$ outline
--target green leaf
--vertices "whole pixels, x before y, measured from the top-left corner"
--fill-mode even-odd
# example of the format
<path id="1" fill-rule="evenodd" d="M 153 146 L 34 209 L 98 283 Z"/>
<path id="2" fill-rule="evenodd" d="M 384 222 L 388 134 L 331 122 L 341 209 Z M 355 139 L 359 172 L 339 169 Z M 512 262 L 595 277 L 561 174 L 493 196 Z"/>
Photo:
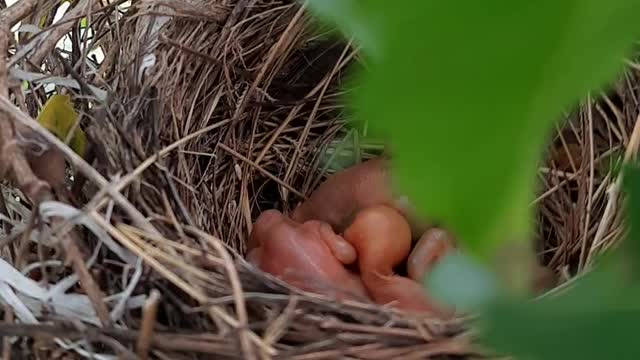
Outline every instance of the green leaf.
<path id="1" fill-rule="evenodd" d="M 563 111 L 585 94 L 611 80 L 622 68 L 622 60 L 637 37 L 639 24 L 635 18 L 640 11 L 640 0 L 599 1 L 595 0 L 489 1 L 466 2 L 415 0 L 400 3 L 383 0 L 310 0 L 311 8 L 340 25 L 344 30 L 360 39 L 373 60 L 357 78 L 358 90 L 352 92 L 351 99 L 359 118 L 370 120 L 372 129 L 388 137 L 393 155 L 397 184 L 424 214 L 439 221 L 456 232 L 460 241 L 471 254 L 487 259 L 505 242 L 528 239 L 530 227 L 529 205 L 535 184 L 535 168 L 547 140 L 548 133 Z"/>
<path id="2" fill-rule="evenodd" d="M 592 360 L 611 359 L 640 359 L 640 349 L 637 345 L 637 325 L 640 320 L 640 288 L 632 287 L 615 280 L 614 271 L 599 271 L 578 282 L 575 288 L 562 295 L 527 303 L 504 300 L 492 304 L 481 317 L 479 323 L 481 342 L 498 353 L 511 355 L 518 359 L 564 360 L 569 359 Z"/>
<path id="3" fill-rule="evenodd" d="M 498 288 L 496 280 L 493 275 L 486 267 L 461 253 L 453 253 L 442 258 L 431 272 L 424 280 L 428 292 L 434 296 L 440 302 L 452 305 L 459 311 L 470 311 L 475 310 L 480 306 L 488 304 L 495 299 L 498 294 Z"/>
<path id="4" fill-rule="evenodd" d="M 480 318 L 481 341 L 496 351 L 523 359 L 563 360 L 568 359 L 592 360 L 609 358 L 622 359 L 640 359 L 640 348 L 636 343 L 637 324 L 640 320 L 640 287 L 638 266 L 640 258 L 640 227 L 635 226 L 640 218 L 640 168 L 636 165 L 624 167 L 625 187 L 627 195 L 626 205 L 629 234 L 618 250 L 605 254 L 598 262 L 596 269 L 576 282 L 574 288 L 557 296 L 550 296 L 534 302 L 520 302 L 503 299 L 490 304 Z"/>
<path id="5" fill-rule="evenodd" d="M 377 54 L 379 57 L 383 51 L 378 47 L 384 43 L 382 37 L 386 34 L 383 24 L 386 18 L 385 14 L 377 11 L 378 9 L 369 6 L 368 1 L 354 0 L 313 0 L 307 2 L 318 17 L 323 20 L 335 25 L 346 34 L 354 37 L 359 43 L 363 45 L 367 52 Z"/>
<path id="6" fill-rule="evenodd" d="M 626 204 L 626 214 L 627 220 L 626 224 L 629 228 L 629 232 L 627 237 L 623 244 L 620 254 L 630 265 L 634 280 L 640 284 L 640 193 L 640 167 L 638 163 L 626 166 L 624 172 L 624 188 L 627 195 Z"/>

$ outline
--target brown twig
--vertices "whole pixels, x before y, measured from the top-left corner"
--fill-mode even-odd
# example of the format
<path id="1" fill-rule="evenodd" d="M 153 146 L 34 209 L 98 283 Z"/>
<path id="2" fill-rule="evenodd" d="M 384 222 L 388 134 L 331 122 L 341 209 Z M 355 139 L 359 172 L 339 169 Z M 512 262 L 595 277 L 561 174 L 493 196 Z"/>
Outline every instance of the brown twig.
<path id="1" fill-rule="evenodd" d="M 10 174 L 19 189 L 33 200 L 35 204 L 54 199 L 49 185 L 35 176 L 21 149 L 17 144 L 15 136 L 14 116 L 10 115 L 15 112 L 19 112 L 8 99 L 8 70 L 5 56 L 0 56 L 0 98 L 3 102 L 0 107 L 1 115 L 8 118 L 0 122 L 0 148 L 2 149 L 0 161 L 0 166 L 3 170 L 0 175 Z M 110 325 L 110 321 L 107 308 L 103 301 L 103 296 L 93 277 L 89 273 L 76 243 L 72 238 L 73 232 L 62 236 L 62 244 L 65 250 L 67 258 L 71 263 L 82 286 L 90 299 L 98 317 L 104 326 Z M 6 50 L 9 43 L 10 32 L 9 25 L 11 18 L 9 14 L 16 16 L 22 15 L 24 12 L 18 10 L 5 14 L 12 7 L 0 13 L 0 54 L 7 54 Z M 63 221 L 55 218 L 51 220 L 54 225 Z M 24 3 L 28 5 L 29 1 Z M 45 131 L 48 135 L 53 136 Z"/>
<path id="2" fill-rule="evenodd" d="M 135 331 L 110 327 L 101 329 L 97 328 L 90 328 L 80 329 L 63 325 L 7 324 L 2 324 L 0 327 L 0 336 L 16 336 L 20 337 L 45 338 L 85 339 L 89 341 L 102 341 L 107 336 L 129 344 L 135 344 L 139 336 L 139 332 Z M 188 335 L 173 333 L 156 333 L 151 341 L 153 348 L 177 351 L 191 351 L 200 353 L 217 354 L 233 354 L 234 349 L 225 344 L 223 339 L 210 337 L 198 336 L 198 334 Z"/>
<path id="3" fill-rule="evenodd" d="M 59 40 L 68 33 L 73 28 L 75 21 L 68 21 L 69 19 L 73 19 L 81 17 L 85 15 L 86 7 L 93 7 L 97 1 L 95 0 L 79 0 L 73 8 L 66 13 L 63 18 L 59 21 L 60 25 L 52 29 L 51 33 L 40 43 L 33 54 L 30 58 L 30 62 L 37 65 L 41 64 L 45 57 L 48 56 L 55 47 Z"/>
<path id="4" fill-rule="evenodd" d="M 38 2 L 38 0 L 21 0 L 14 3 L 14 4 L 0 12 L 0 22 L 5 26 L 11 27 L 28 15 L 29 15 L 32 10 Z"/>
<path id="5" fill-rule="evenodd" d="M 155 289 L 153 289 L 143 308 L 143 313 L 142 324 L 136 347 L 137 356 L 142 360 L 146 360 L 148 358 L 148 354 L 154 334 L 154 327 L 156 323 L 156 318 L 158 307 L 158 303 L 160 299 L 160 293 Z"/>
<path id="6" fill-rule="evenodd" d="M 3 336 L 2 341 L 2 350 L 3 348 L 2 357 L 3 360 L 11 360 L 11 351 L 12 347 L 11 344 L 11 340 L 9 336 Z M 13 324 L 14 318 L 14 314 L 12 308 L 8 306 L 4 306 L 4 312 L 5 310 L 4 319 L 4 324 Z"/>
<path id="7" fill-rule="evenodd" d="M 247 163 L 263 174 L 276 182 L 302 199 L 306 199 L 306 196 L 282 180 L 272 174 L 246 157 L 222 143 L 218 143 L 217 146 L 228 152 L 239 159 Z"/>
<path id="8" fill-rule="evenodd" d="M 105 189 L 117 204 L 123 208 L 138 226 L 156 234 L 157 231 L 141 213 L 121 193 L 114 189 L 106 179 L 82 158 L 55 136 L 49 132 L 32 119 L 13 106 L 11 102 L 5 97 L 0 97 L 0 109 L 15 121 L 35 132 L 63 152 L 66 158 L 80 171 L 97 185 Z M 26 170 L 20 167 L 16 168 L 21 171 L 22 179 L 27 178 Z M 21 161 L 15 161 L 19 165 Z M 32 175 L 30 168 L 28 172 Z M 48 186 L 44 184 L 40 186 Z"/>

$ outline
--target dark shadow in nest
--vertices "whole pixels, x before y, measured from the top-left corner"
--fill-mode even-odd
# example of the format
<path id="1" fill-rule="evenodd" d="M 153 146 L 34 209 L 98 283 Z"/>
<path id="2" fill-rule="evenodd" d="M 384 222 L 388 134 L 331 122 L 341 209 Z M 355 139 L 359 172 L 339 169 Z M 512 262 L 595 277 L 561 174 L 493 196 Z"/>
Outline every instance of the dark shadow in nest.
<path id="1" fill-rule="evenodd" d="M 317 86 L 326 75 L 331 72 L 343 53 L 347 43 L 333 39 L 325 39 L 308 43 L 304 46 L 292 52 L 291 59 L 272 81 L 268 91 L 274 98 L 259 104 L 264 112 L 270 113 L 283 112 L 282 105 L 303 105 L 301 113 L 309 111 L 313 108 L 318 97 L 303 98 L 304 96 Z M 274 181 L 267 181 L 260 184 L 261 189 L 254 189 L 253 193 L 261 196 L 256 199 L 258 207 L 254 208 L 253 217 L 257 217 L 261 211 L 269 209 L 292 209 L 300 199 L 295 199 L 291 202 L 283 203 L 280 186 Z M 326 96 L 323 102 L 323 108 L 319 110 L 313 128 L 316 133 L 328 133 L 336 127 L 336 120 L 341 118 L 341 99 L 335 98 L 328 100 Z M 293 130 L 303 128 L 306 124 L 306 117 L 296 117 L 290 123 L 289 130 L 284 130 L 282 136 L 287 137 L 287 133 Z M 333 88 L 343 81 L 343 74 L 337 73 L 328 87 Z M 304 193 L 311 190 L 308 183 L 305 189 L 301 189 Z M 327 145 L 318 143 L 319 148 Z M 313 159 L 313 164 L 316 164 L 318 159 Z M 274 173 L 278 177 L 284 174 Z M 308 166 L 308 161 L 301 166 Z"/>
<path id="2" fill-rule="evenodd" d="M 296 50 L 292 53 L 292 59 L 274 80 L 270 87 L 274 93 L 279 95 L 279 100 L 286 102 L 299 102 L 303 100 L 301 95 L 305 94 L 312 90 L 332 69 L 338 61 L 347 43 L 333 39 L 312 42 L 301 48 Z M 340 80 L 340 75 L 335 77 Z"/>

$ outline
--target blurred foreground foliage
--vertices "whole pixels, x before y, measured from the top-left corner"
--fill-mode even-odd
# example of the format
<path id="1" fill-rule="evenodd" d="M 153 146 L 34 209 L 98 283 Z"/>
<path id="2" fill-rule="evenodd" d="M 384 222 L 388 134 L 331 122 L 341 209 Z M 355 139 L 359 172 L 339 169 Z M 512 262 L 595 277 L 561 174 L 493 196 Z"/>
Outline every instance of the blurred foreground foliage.
<path id="1" fill-rule="evenodd" d="M 506 282 L 491 278 L 501 273 L 518 274 L 529 269 L 526 261 L 512 261 L 512 268 L 501 267 L 501 249 L 526 249 L 532 226 L 530 202 L 534 193 L 535 172 L 551 130 L 563 113 L 589 92 L 610 84 L 623 70 L 623 61 L 640 33 L 635 17 L 640 13 L 640 0 L 571 0 L 454 2 L 425 0 L 391 2 L 384 0 L 307 0 L 307 4 L 318 18 L 334 25 L 362 47 L 368 66 L 355 74 L 347 99 L 358 119 L 367 119 L 372 129 L 387 139 L 394 155 L 394 173 L 397 187 L 414 200 L 416 208 L 455 231 L 468 257 L 450 257 L 433 273 L 429 282 L 440 297 L 465 308 L 475 307 L 479 310 L 482 339 L 492 349 L 524 359 L 601 359 L 608 355 L 621 359 L 640 358 L 640 348 L 633 343 L 634 326 L 640 319 L 639 287 L 637 266 L 640 255 L 639 229 L 633 227 L 621 250 L 602 260 L 599 267 L 583 276 L 569 289 L 532 302 L 521 299 L 518 291 L 502 291 Z M 632 191 L 628 203 L 632 219 L 640 218 L 640 172 L 634 166 L 625 170 L 626 189 Z"/>

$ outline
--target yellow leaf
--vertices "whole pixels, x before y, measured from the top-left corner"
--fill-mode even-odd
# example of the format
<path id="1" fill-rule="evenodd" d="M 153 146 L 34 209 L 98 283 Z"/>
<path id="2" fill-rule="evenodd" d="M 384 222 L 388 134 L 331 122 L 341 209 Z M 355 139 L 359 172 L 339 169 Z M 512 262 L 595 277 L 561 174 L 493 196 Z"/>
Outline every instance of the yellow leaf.
<path id="1" fill-rule="evenodd" d="M 67 136 L 76 122 L 78 115 L 74 109 L 71 99 L 68 95 L 53 94 L 44 105 L 37 119 L 40 124 L 54 134 L 62 141 L 66 140 Z M 70 141 L 70 147 L 79 155 L 84 157 L 86 149 L 86 136 L 80 126 L 77 126 L 73 135 Z"/>

